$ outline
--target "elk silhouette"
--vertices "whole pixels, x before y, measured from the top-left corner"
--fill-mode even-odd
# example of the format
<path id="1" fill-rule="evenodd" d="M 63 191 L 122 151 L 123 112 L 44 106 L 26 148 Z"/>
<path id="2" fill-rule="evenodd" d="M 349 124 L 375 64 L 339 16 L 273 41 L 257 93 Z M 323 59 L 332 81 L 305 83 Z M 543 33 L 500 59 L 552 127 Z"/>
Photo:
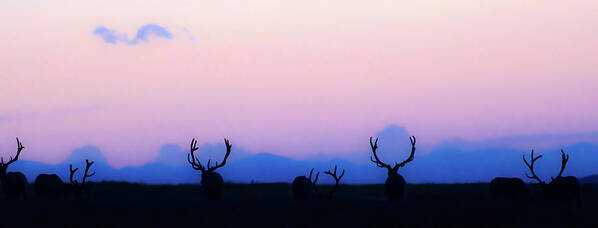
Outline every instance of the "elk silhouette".
<path id="1" fill-rule="evenodd" d="M 372 142 L 372 137 L 370 137 L 370 144 L 373 155 L 374 156 L 369 159 L 374 163 L 379 167 L 388 169 L 388 176 L 385 182 L 385 187 L 388 199 L 392 201 L 399 200 L 403 200 L 404 196 L 405 179 L 398 173 L 398 169 L 408 163 L 414 160 L 416 140 L 415 136 L 409 137 L 412 147 L 411 152 L 409 157 L 401 163 L 397 163 L 393 166 L 392 166 L 381 161 L 376 153 L 378 138 L 376 138 L 375 142 Z"/>
<path id="2" fill-rule="evenodd" d="M 330 175 L 335 180 L 335 184 L 334 188 L 330 191 L 329 196 L 330 199 L 332 199 L 334 195 L 339 189 L 340 188 L 339 183 L 341 179 L 344 175 L 345 174 L 345 170 L 343 168 L 343 170 L 339 176 L 337 176 L 337 165 L 335 165 L 334 169 L 334 173 L 329 170 L 324 172 L 326 174 Z"/>
<path id="3" fill-rule="evenodd" d="M 567 203 L 575 200 L 577 206 L 579 207 L 581 203 L 581 192 L 579 180 L 573 176 L 562 177 L 563 172 L 569 159 L 569 155 L 565 154 L 564 149 L 561 149 L 561 168 L 556 178 L 551 177 L 551 182 L 547 183 L 540 179 L 536 174 L 534 170 L 534 163 L 543 156 L 541 155 L 534 157 L 534 150 L 531 151 L 531 160 L 528 164 L 528 162 L 523 154 L 523 160 L 527 167 L 530 169 L 531 175 L 526 174 L 527 178 L 538 181 L 536 188 L 537 191 L 543 198 L 561 203 Z"/>
<path id="4" fill-rule="evenodd" d="M 94 160 L 90 162 L 87 158 L 86 161 L 86 165 L 84 173 L 81 182 L 78 182 L 77 180 L 73 178 L 75 173 L 78 171 L 78 168 L 73 169 L 73 165 L 69 163 L 69 170 L 70 174 L 69 179 L 70 183 L 65 186 L 65 195 L 74 196 L 79 196 L 87 190 L 86 187 L 86 181 L 88 177 L 92 177 L 96 174 L 95 170 L 93 173 L 89 174 L 89 168 L 94 164 Z"/>
<path id="5" fill-rule="evenodd" d="M 294 180 L 292 184 L 292 188 L 293 198 L 296 200 L 303 200 L 314 199 L 316 195 L 316 185 L 320 172 L 317 172 L 317 173 L 313 182 L 311 181 L 312 179 L 312 175 L 314 170 L 312 167 L 309 174 L 309 178 L 308 178 L 304 176 L 297 176 Z"/>
<path id="6" fill-rule="evenodd" d="M 520 200 L 529 197 L 529 192 L 524 182 L 519 178 L 495 177 L 490 183 L 490 194 L 492 199 L 497 199 L 501 198 L 515 200 Z"/>
<path id="7" fill-rule="evenodd" d="M 223 160 L 219 165 L 217 161 L 213 167 L 210 166 L 210 160 L 208 160 L 207 165 L 203 166 L 200 162 L 198 158 L 195 157 L 194 152 L 199 149 L 197 146 L 197 141 L 194 137 L 191 142 L 190 148 L 190 152 L 187 157 L 188 161 L 191 165 L 193 169 L 201 171 L 201 184 L 204 190 L 204 195 L 206 199 L 220 199 L 222 194 L 223 179 L 221 175 L 213 171 L 224 166 L 230 154 L 232 146 L 229 141 L 226 137 L 224 140 L 226 148 L 226 153 Z"/>
<path id="8" fill-rule="evenodd" d="M 2 189 L 5 194 L 8 198 L 12 198 L 25 197 L 26 188 L 27 184 L 27 180 L 23 173 L 19 172 L 6 172 L 9 165 L 18 160 L 18 158 L 22 150 L 25 148 L 19 140 L 20 139 L 16 138 L 17 144 L 17 152 L 15 157 L 10 157 L 10 159 L 6 164 L 3 158 L 0 157 L 0 184 L 2 185 Z"/>
<path id="9" fill-rule="evenodd" d="M 85 190 L 85 184 L 88 177 L 95 175 L 95 172 L 89 174 L 89 169 L 94 163 L 94 161 L 89 162 L 86 158 L 86 166 L 84 174 L 81 183 L 73 179 L 74 175 L 78 170 L 78 168 L 73 169 L 72 163 L 69 165 L 70 179 L 70 183 L 65 183 L 55 174 L 39 174 L 35 181 L 35 189 L 38 195 L 49 198 L 59 198 L 63 196 L 80 196 Z"/>
<path id="10" fill-rule="evenodd" d="M 40 196 L 50 198 L 58 198 L 63 196 L 65 189 L 65 185 L 61 179 L 55 174 L 39 174 L 35 180 L 34 186 L 36 193 Z"/>

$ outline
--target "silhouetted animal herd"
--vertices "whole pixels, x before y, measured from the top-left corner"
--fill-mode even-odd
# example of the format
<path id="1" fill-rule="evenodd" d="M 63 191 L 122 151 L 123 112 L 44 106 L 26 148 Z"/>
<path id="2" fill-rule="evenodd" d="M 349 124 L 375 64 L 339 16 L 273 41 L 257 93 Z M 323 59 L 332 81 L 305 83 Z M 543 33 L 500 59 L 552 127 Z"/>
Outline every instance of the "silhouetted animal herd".
<path id="1" fill-rule="evenodd" d="M 561 150 L 561 168 L 557 176 L 552 178 L 548 184 L 538 177 L 535 172 L 534 167 L 535 162 L 542 157 L 542 155 L 534 157 L 534 150 L 532 150 L 529 163 L 523 154 L 523 160 L 525 164 L 530 170 L 530 174 L 526 174 L 526 177 L 537 181 L 539 183 L 533 185 L 533 194 L 529 192 L 522 180 L 518 178 L 512 178 L 498 177 L 493 179 L 490 184 L 491 196 L 493 199 L 506 198 L 514 200 L 528 199 L 543 200 L 566 204 L 575 201 L 576 205 L 579 206 L 581 202 L 581 190 L 579 180 L 573 176 L 562 177 L 563 172 L 569 159 L 569 155 L 565 155 L 565 151 Z"/>
<path id="2" fill-rule="evenodd" d="M 81 195 L 85 190 L 85 186 L 86 178 L 93 176 L 95 172 L 88 174 L 90 168 L 94 162 L 86 160 L 86 169 L 82 180 L 80 183 L 72 178 L 78 169 L 78 168 L 73 169 L 72 164 L 69 165 L 70 173 L 70 183 L 65 183 L 55 174 L 39 174 L 35 180 L 34 186 L 36 193 L 40 196 L 48 198 L 59 198 L 67 196 L 75 197 Z M 27 185 L 27 180 L 24 174 L 20 172 L 6 172 L 9 165 L 18 160 L 19 156 L 25 147 L 22 144 L 17 137 L 17 152 L 15 157 L 10 157 L 9 161 L 5 163 L 3 158 L 0 158 L 0 182 L 3 191 L 8 198 L 25 198 L 25 194 Z"/>
<path id="3" fill-rule="evenodd" d="M 519 178 L 496 177 L 490 183 L 490 195 L 491 199 L 512 200 L 516 201 L 525 200 L 531 200 L 552 201 L 562 203 L 568 203 L 575 202 L 578 207 L 581 202 L 580 189 L 580 183 L 576 177 L 570 176 L 563 177 L 562 174 L 570 157 L 561 149 L 562 162 L 560 172 L 547 183 L 542 180 L 535 174 L 534 167 L 535 162 L 543 156 L 535 156 L 532 149 L 529 163 L 523 154 L 523 161 L 530 170 L 530 174 L 525 174 L 529 179 L 536 180 L 538 184 L 533 184 L 533 191 L 529 191 L 525 183 Z M 35 192 L 40 196 L 48 198 L 77 197 L 86 192 L 86 178 L 94 176 L 95 172 L 89 173 L 89 169 L 95 163 L 86 159 L 86 166 L 81 182 L 76 181 L 73 176 L 79 169 L 69 165 L 70 176 L 69 183 L 65 183 L 55 174 L 38 174 L 34 184 Z M 187 159 L 192 168 L 201 172 L 201 184 L 203 188 L 205 198 L 215 200 L 222 198 L 223 178 L 216 170 L 224 166 L 231 152 L 232 146 L 228 139 L 224 139 L 226 150 L 222 163 L 214 162 L 212 167 L 210 159 L 204 167 L 194 152 L 198 150 L 197 140 L 192 139 Z M 385 182 L 385 190 L 389 201 L 396 201 L 404 199 L 405 180 L 398 172 L 399 168 L 414 160 L 416 148 L 416 139 L 413 135 L 410 139 L 411 145 L 411 152 L 408 158 L 402 162 L 391 165 L 380 160 L 377 153 L 379 139 L 370 137 L 370 145 L 372 152 L 370 159 L 376 166 L 386 169 L 388 176 Z M 340 188 L 340 181 L 345 173 L 344 168 L 339 175 L 336 164 L 333 171 L 328 170 L 324 172 L 335 180 L 335 185 L 328 194 L 319 193 L 316 185 L 320 172 L 316 173 L 315 177 L 312 182 L 313 169 L 309 171 L 309 176 L 298 176 L 293 180 L 291 189 L 294 200 L 331 199 Z M 0 184 L 5 195 L 9 198 L 24 198 L 27 185 L 27 178 L 20 172 L 6 172 L 9 165 L 17 161 L 21 152 L 25 148 L 17 137 L 17 151 L 16 156 L 5 163 L 3 158 L 0 158 Z"/>

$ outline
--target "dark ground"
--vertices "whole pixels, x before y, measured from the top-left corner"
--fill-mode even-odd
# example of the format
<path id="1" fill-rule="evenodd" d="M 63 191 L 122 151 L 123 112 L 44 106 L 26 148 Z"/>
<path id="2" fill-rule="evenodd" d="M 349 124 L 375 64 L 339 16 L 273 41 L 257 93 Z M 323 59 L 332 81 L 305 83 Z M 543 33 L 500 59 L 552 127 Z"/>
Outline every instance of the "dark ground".
<path id="1" fill-rule="evenodd" d="M 494 201 L 489 199 L 488 184 L 467 184 L 445 185 L 434 184 L 408 185 L 406 191 L 406 200 L 396 203 L 390 203 L 385 200 L 383 185 L 359 185 L 343 186 L 334 200 L 318 200 L 299 202 L 291 200 L 290 184 L 226 184 L 222 201 L 203 201 L 199 186 L 191 185 L 147 185 L 110 182 L 92 183 L 89 195 L 78 199 L 47 200 L 38 198 L 30 185 L 26 200 L 14 200 L 0 199 L 0 227 L 24 227 L 28 226 L 47 227 L 155 227 L 360 227 L 571 227 L 598 227 L 598 185 L 582 185 L 583 202 L 581 208 L 543 203 L 533 203 Z M 320 192 L 327 192 L 332 186 L 319 186 Z"/>

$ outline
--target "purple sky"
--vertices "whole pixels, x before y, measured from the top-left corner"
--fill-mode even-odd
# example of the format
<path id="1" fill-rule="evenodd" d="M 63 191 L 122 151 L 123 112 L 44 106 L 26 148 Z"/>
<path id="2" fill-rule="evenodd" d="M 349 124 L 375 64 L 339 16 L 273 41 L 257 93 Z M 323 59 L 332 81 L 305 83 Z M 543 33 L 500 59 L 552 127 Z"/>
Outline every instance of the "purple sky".
<path id="1" fill-rule="evenodd" d="M 139 165 L 155 160 L 162 145 L 172 142 L 186 148 L 192 136 L 201 142 L 218 143 L 225 137 L 253 153 L 266 152 L 296 158 L 309 158 L 321 154 L 338 157 L 350 157 L 367 147 L 367 138 L 392 124 L 404 126 L 410 134 L 417 135 L 423 152 L 444 142 L 460 138 L 486 145 L 497 143 L 526 149 L 540 145 L 492 139 L 524 135 L 543 136 L 543 141 L 535 144 L 556 146 L 595 139 L 586 135 L 598 132 L 597 104 L 598 96 L 598 1 L 592 1 L 390 1 L 276 1 L 270 0 L 248 1 L 91 1 L 79 2 L 51 0 L 40 2 L 18 1 L 3 3 L 0 13 L 0 154 L 8 156 L 14 152 L 14 136 L 20 136 L 28 149 L 22 158 L 50 163 L 62 162 L 73 149 L 88 145 L 98 146 L 113 166 Z"/>

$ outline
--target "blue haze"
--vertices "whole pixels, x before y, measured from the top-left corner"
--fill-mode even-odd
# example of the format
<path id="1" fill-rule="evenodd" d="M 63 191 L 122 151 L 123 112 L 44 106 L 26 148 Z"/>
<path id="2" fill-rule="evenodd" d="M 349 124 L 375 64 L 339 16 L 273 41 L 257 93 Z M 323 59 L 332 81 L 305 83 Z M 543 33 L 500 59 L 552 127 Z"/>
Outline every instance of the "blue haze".
<path id="1" fill-rule="evenodd" d="M 399 170 L 409 183 L 447 183 L 488 182 L 495 176 L 516 177 L 524 179 L 527 169 L 522 161 L 522 154 L 529 156 L 529 151 L 515 149 L 491 147 L 486 148 L 478 142 L 459 141 L 441 144 L 426 154 L 416 154 L 415 160 Z M 218 170 L 227 182 L 243 183 L 256 182 L 291 182 L 295 176 L 306 175 L 312 167 L 321 172 L 334 168 L 334 164 L 347 171 L 342 183 L 360 184 L 383 183 L 386 177 L 386 170 L 377 167 L 369 161 L 370 150 L 357 151 L 351 152 L 353 156 L 343 159 L 335 158 L 298 160 L 266 153 L 253 154 L 239 146 L 235 145 L 226 166 Z M 187 150 L 175 144 L 166 144 L 161 147 L 161 152 L 154 162 L 135 167 L 112 168 L 97 147 L 87 146 L 74 150 L 71 155 L 60 164 L 52 165 L 31 161 L 19 160 L 9 167 L 9 171 L 17 170 L 24 173 L 31 183 L 39 173 L 57 173 L 64 181 L 68 180 L 68 164 L 72 164 L 76 167 L 84 168 L 86 157 L 96 162 L 92 168 L 97 174 L 88 180 L 95 181 L 105 181 L 109 180 L 159 184 L 200 183 L 200 171 L 193 170 L 187 162 Z M 388 163 L 399 162 L 407 158 L 410 148 L 407 131 L 400 126 L 390 125 L 379 133 L 379 154 L 382 160 Z M 563 147 L 571 157 L 564 174 L 581 177 L 598 173 L 598 146 L 590 143 L 577 143 Z M 560 167 L 560 148 L 544 148 L 535 150 L 544 157 L 537 161 L 537 172 L 540 177 L 546 180 L 557 174 Z M 200 144 L 200 159 L 205 162 L 209 158 L 221 161 L 224 150 L 224 144 Z M 332 178 L 321 173 L 319 183 L 333 183 Z"/>

